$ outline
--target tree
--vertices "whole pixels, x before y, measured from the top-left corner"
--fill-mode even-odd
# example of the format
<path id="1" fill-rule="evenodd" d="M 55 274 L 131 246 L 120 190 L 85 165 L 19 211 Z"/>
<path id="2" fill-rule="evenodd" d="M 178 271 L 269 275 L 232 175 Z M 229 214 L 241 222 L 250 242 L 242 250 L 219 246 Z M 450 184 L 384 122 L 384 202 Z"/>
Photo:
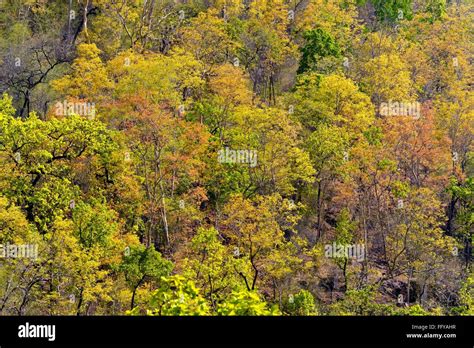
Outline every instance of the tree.
<path id="1" fill-rule="evenodd" d="M 319 314 L 315 305 L 314 297 L 309 291 L 305 290 L 300 290 L 295 296 L 291 295 L 286 306 L 288 313 L 293 316 L 310 316 Z"/>
<path id="2" fill-rule="evenodd" d="M 339 246 L 348 246 L 353 245 L 354 231 L 357 226 L 357 224 L 350 220 L 348 209 L 344 209 L 338 218 L 336 228 L 336 237 L 334 242 Z M 349 255 L 344 255 L 335 257 L 334 260 L 337 265 L 341 270 L 343 274 L 344 282 L 344 286 L 347 291 L 349 285 L 348 282 L 348 267 L 350 264 Z M 365 257 L 365 251 L 364 254 Z"/>
<path id="3" fill-rule="evenodd" d="M 161 277 L 169 275 L 173 266 L 171 262 L 162 258 L 161 254 L 152 247 L 146 247 L 142 245 L 136 245 L 138 246 L 127 247 L 123 261 L 120 267 L 120 271 L 123 272 L 127 281 L 133 290 L 130 307 L 132 310 L 135 306 L 135 297 L 137 290 L 145 281 L 150 280 L 159 281 Z"/>
<path id="4" fill-rule="evenodd" d="M 256 196 L 253 202 L 240 196 L 234 196 L 225 207 L 223 211 L 225 218 L 222 222 L 223 228 L 223 234 L 229 238 L 233 247 L 237 248 L 237 257 L 242 258 L 244 262 L 236 267 L 236 271 L 244 282 L 247 290 L 252 291 L 256 289 L 258 280 L 260 280 L 261 286 L 265 285 L 266 277 L 269 272 L 271 276 L 271 265 L 276 261 L 288 258 L 287 262 L 299 263 L 292 258 L 294 250 L 288 247 L 291 242 L 285 240 L 285 232 L 290 234 L 299 218 L 291 212 L 294 208 L 290 206 L 277 195 L 271 196 Z M 294 271 L 294 269 L 285 269 L 285 273 Z M 249 262 L 251 268 L 247 266 Z"/>
<path id="5" fill-rule="evenodd" d="M 147 315 L 170 316 L 198 316 L 209 315 L 209 308 L 207 302 L 200 294 L 199 290 L 192 281 L 188 280 L 181 276 L 177 275 L 174 276 L 162 278 L 162 286 L 152 294 L 149 305 L 151 309 L 147 309 Z M 134 313 L 138 313 L 136 310 Z"/>
<path id="6" fill-rule="evenodd" d="M 190 25 L 180 29 L 181 34 L 182 46 L 186 51 L 194 53 L 195 58 L 207 65 L 206 74 L 212 74 L 215 66 L 231 61 L 236 57 L 236 51 L 239 46 L 235 39 L 230 36 L 228 32 L 228 26 L 223 19 L 217 17 L 218 14 L 216 9 L 209 9 L 208 11 L 199 13 L 198 16 L 190 20 Z"/>
<path id="7" fill-rule="evenodd" d="M 272 1 L 264 1 L 253 2 L 249 4 L 248 14 L 249 18 L 242 22 L 236 22 L 240 42 L 242 47 L 238 58 L 240 63 L 249 72 L 250 78 L 253 84 L 253 91 L 269 104 L 275 103 L 276 97 L 277 76 L 280 68 L 290 56 L 294 53 L 296 49 L 295 45 L 291 42 L 287 29 L 289 23 L 288 12 L 288 7 L 282 0 Z"/>
<path id="8" fill-rule="evenodd" d="M 387 1 L 377 0 L 368 0 L 373 6 L 376 14 L 379 20 L 393 22 L 397 20 L 406 19 L 411 19 L 413 14 L 412 9 L 412 0 L 391 0 Z M 362 4 L 367 3 L 367 0 L 362 0 L 358 2 Z"/>
<path id="9" fill-rule="evenodd" d="M 269 308 L 268 304 L 261 300 L 257 293 L 246 290 L 240 290 L 232 293 L 224 303 L 220 304 L 217 310 L 217 315 L 231 316 L 235 315 L 240 316 L 263 316 L 280 315 L 279 311 L 275 308 Z"/>
<path id="10" fill-rule="evenodd" d="M 395 101 L 407 101 L 412 100 L 413 92 L 408 68 L 403 60 L 397 54 L 393 53 L 391 54 L 383 54 L 368 61 L 363 68 L 364 71 L 361 80 L 362 90 L 371 96 L 372 101 L 376 107 L 380 107 L 382 102 Z"/>
<path id="11" fill-rule="evenodd" d="M 346 294 L 345 298 L 331 305 L 329 309 L 331 315 L 339 315 L 343 316 L 352 315 L 360 315 L 364 316 L 373 315 L 389 315 L 394 313 L 395 309 L 393 306 L 382 304 L 378 304 L 375 300 L 376 293 L 375 288 L 370 286 L 359 290 L 349 290 Z"/>
<path id="12" fill-rule="evenodd" d="M 60 78 L 51 82 L 53 88 L 57 91 L 62 93 L 67 96 L 79 98 L 81 100 L 85 99 L 94 102 L 106 95 L 112 86 L 112 84 L 107 75 L 106 69 L 100 57 L 100 51 L 95 44 L 82 44 L 77 46 L 77 57 L 73 62 L 71 66 L 71 75 Z"/>
<path id="13" fill-rule="evenodd" d="M 213 228 L 206 229 L 201 227 L 192 239 L 190 249 L 190 254 L 183 262 L 181 266 L 183 275 L 188 279 L 192 280 L 201 290 L 204 296 L 210 303 L 214 310 L 217 304 L 221 301 L 225 300 L 234 289 L 242 288 L 241 280 L 234 268 L 245 266 L 236 257 L 240 255 L 235 250 L 223 244 L 222 237 L 220 237 L 218 231 Z"/>
<path id="14" fill-rule="evenodd" d="M 298 69 L 298 73 L 303 73 L 312 70 L 318 70 L 318 67 L 322 66 L 323 59 L 330 57 L 337 58 L 341 55 L 339 46 L 335 40 L 326 32 L 323 29 L 319 28 L 314 30 L 308 31 L 303 35 L 306 43 L 301 49 L 302 55 L 299 68 Z"/>
<path id="15" fill-rule="evenodd" d="M 24 120 L 14 118 L 10 115 L 1 113 L 0 120 L 2 127 L 0 134 L 0 153 L 6 164 L 7 169 L 2 177 L 3 183 L 2 190 L 7 197 L 14 197 L 18 205 L 25 209 L 29 221 L 34 222 L 40 232 L 45 232 L 57 216 L 63 216 L 73 200 L 79 196 L 80 190 L 85 188 L 89 183 L 79 178 L 74 170 L 79 164 L 84 163 L 86 168 L 93 168 L 99 178 L 98 186 L 107 186 L 112 179 L 109 174 L 113 172 L 110 168 L 115 164 L 111 160 L 111 154 L 119 148 L 113 139 L 113 132 L 106 129 L 105 125 L 97 121 L 92 121 L 76 116 L 48 121 L 41 121 L 34 114 Z M 72 185 L 75 180 L 78 184 Z"/>

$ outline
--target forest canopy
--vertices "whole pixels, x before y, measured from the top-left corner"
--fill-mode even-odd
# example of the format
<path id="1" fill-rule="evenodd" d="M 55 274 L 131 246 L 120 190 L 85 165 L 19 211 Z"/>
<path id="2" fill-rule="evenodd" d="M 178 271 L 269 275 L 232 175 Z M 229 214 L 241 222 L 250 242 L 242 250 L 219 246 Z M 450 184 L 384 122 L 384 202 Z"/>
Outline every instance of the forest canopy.
<path id="1" fill-rule="evenodd" d="M 0 13 L 0 315 L 446 315 L 474 315 L 473 237 L 474 233 L 474 195 L 473 0 L 1 0 Z"/>

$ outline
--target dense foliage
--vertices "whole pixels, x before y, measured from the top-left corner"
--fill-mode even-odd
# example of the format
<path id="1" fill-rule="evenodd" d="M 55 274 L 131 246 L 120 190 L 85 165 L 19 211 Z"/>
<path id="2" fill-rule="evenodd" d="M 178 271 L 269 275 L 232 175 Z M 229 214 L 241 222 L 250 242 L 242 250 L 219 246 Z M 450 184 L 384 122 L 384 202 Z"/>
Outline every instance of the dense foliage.
<path id="1" fill-rule="evenodd" d="M 0 315 L 474 315 L 473 237 L 474 233 L 474 188 L 473 9 L 473 1 L 429 0 L 187 0 L 6 0 L 0 1 L 0 236 Z M 18 253 L 25 245 L 35 252 L 33 257 Z"/>

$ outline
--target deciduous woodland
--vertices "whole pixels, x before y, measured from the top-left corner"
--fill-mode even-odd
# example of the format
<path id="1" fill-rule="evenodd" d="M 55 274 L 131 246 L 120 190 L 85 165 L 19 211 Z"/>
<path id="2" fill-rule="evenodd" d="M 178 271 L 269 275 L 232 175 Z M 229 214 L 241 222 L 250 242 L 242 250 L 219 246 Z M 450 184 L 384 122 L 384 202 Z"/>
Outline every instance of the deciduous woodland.
<path id="1" fill-rule="evenodd" d="M 0 13 L 0 315 L 474 315 L 473 237 L 474 229 L 474 199 L 473 0 L 1 0 Z"/>

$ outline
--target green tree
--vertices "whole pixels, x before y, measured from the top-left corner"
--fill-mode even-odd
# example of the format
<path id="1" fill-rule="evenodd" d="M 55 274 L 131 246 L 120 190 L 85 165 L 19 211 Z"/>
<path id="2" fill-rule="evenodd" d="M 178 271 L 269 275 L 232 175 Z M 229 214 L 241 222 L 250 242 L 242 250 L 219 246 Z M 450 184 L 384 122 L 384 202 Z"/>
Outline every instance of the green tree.
<path id="1" fill-rule="evenodd" d="M 163 277 L 160 288 L 153 293 L 149 305 L 150 309 L 146 311 L 147 315 L 164 316 L 198 316 L 209 315 L 210 313 L 209 307 L 206 301 L 200 294 L 199 290 L 192 281 L 188 280 L 181 276 L 176 275 L 169 277 Z"/>
<path id="2" fill-rule="evenodd" d="M 327 57 L 339 58 L 341 54 L 339 46 L 332 36 L 320 28 L 316 29 L 305 32 L 303 36 L 305 43 L 301 49 L 302 56 L 300 62 L 298 73 L 302 73 L 313 70 L 319 70 L 318 67 L 323 67 L 321 63 Z"/>
<path id="3" fill-rule="evenodd" d="M 308 316 L 317 315 L 318 313 L 313 295 L 309 291 L 301 289 L 296 295 L 290 295 L 285 307 L 285 311 L 289 313 L 290 315 L 295 316 Z"/>
<path id="4" fill-rule="evenodd" d="M 135 298 L 137 290 L 145 281 L 159 281 L 164 276 L 168 276 L 172 270 L 173 264 L 169 261 L 163 258 L 160 253 L 156 251 L 153 247 L 146 247 L 142 245 L 132 246 L 133 247 L 127 246 L 124 252 L 125 254 L 122 264 L 119 266 L 119 270 L 124 273 L 127 282 L 133 290 L 130 306 L 132 310 L 135 306 Z"/>
<path id="5" fill-rule="evenodd" d="M 267 303 L 261 300 L 259 295 L 255 292 L 246 290 L 232 292 L 229 297 L 229 298 L 219 305 L 217 309 L 217 314 L 227 316 L 263 316 L 280 315 L 280 312 L 274 307 L 269 307 Z"/>

